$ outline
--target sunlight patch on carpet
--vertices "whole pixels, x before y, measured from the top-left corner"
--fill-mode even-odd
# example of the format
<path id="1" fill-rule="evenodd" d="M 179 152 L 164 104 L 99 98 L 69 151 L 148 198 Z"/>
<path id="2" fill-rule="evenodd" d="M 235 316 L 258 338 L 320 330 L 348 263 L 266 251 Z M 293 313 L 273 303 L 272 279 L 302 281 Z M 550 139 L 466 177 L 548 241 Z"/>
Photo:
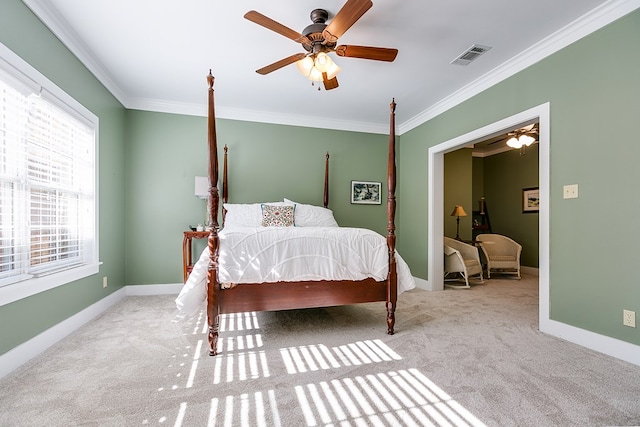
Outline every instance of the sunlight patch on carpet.
<path id="1" fill-rule="evenodd" d="M 295 387 L 296 395 L 307 426 L 330 425 L 336 424 L 345 425 L 394 425 L 480 427 L 485 425 L 446 393 L 416 369 L 393 371 L 371 375 L 325 381 Z"/>
<path id="2" fill-rule="evenodd" d="M 303 373 L 310 371 L 324 370 L 334 368 L 339 368 L 343 366 L 356 366 L 365 364 L 378 363 L 385 361 L 398 360 L 402 359 L 399 355 L 379 339 L 371 340 L 360 341 L 330 348 L 322 344 L 292 347 L 280 349 L 281 356 L 289 374 Z"/>
<path id="3" fill-rule="evenodd" d="M 481 421 L 416 368 L 409 367 L 393 369 L 395 363 L 405 359 L 382 339 L 365 339 L 334 344 L 312 343 L 277 348 L 269 347 L 270 328 L 262 332 L 256 312 L 221 315 L 220 330 L 230 332 L 218 340 L 218 356 L 205 358 L 208 327 L 202 318 L 195 320 L 202 336 L 196 343 L 176 349 L 175 366 L 179 369 L 172 387 L 163 389 L 169 392 L 178 388 L 224 391 L 224 384 L 246 383 L 251 392 L 221 394 L 211 399 L 207 414 L 209 426 L 277 426 L 290 424 L 292 415 L 296 425 L 314 426 L 385 426 L 389 425 L 422 426 L 485 427 Z M 287 374 L 289 378 L 282 389 L 260 390 L 260 380 L 270 377 L 273 371 L 277 375 Z M 190 424 L 186 401 L 176 409 L 175 426 Z M 282 421 L 278 404 L 287 409 L 288 418 Z M 315 379 L 302 384 L 301 379 L 312 378 L 315 372 Z M 208 372 L 197 372 L 206 368 Z"/>

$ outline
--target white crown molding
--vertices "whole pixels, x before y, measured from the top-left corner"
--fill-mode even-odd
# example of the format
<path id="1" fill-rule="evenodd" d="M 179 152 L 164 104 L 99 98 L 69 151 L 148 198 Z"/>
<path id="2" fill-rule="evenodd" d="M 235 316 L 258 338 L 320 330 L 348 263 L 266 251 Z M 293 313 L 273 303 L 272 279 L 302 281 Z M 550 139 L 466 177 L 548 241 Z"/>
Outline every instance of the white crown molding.
<path id="1" fill-rule="evenodd" d="M 510 77 L 552 54 L 639 8 L 640 8 L 640 0 L 610 0 L 586 14 L 522 52 L 455 92 L 430 107 L 426 110 L 401 124 L 399 128 L 399 135 L 403 134 L 454 107 L 498 83 Z"/>
<path id="2" fill-rule="evenodd" d="M 116 83 L 108 72 L 105 66 L 95 56 L 69 24 L 50 3 L 37 0 L 21 0 L 42 22 L 80 61 L 106 88 L 121 104 L 128 108 L 130 101 L 123 91 Z"/>
<path id="3" fill-rule="evenodd" d="M 293 126 L 360 132 L 378 134 L 388 134 L 388 125 L 382 125 L 371 123 L 327 119 L 322 122 L 322 127 L 317 126 L 319 122 L 317 117 L 298 115 L 284 114 L 262 111 L 232 108 L 216 105 L 216 118 Z M 169 102 L 150 99 L 136 99 L 127 108 L 139 110 L 207 117 L 207 104 L 196 104 Z"/>

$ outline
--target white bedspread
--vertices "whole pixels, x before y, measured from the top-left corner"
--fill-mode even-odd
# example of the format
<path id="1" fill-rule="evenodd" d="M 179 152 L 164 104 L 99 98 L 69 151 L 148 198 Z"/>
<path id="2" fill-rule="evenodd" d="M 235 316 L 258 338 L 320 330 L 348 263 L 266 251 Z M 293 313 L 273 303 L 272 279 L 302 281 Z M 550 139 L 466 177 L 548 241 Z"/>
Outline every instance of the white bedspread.
<path id="1" fill-rule="evenodd" d="M 241 227 L 231 228 L 227 227 L 220 231 L 219 271 L 218 276 L 221 283 L 253 283 L 289 281 L 336 280 L 360 280 L 371 277 L 378 281 L 385 280 L 388 272 L 388 251 L 386 238 L 373 231 L 359 228 L 335 227 L 261 227 L 253 228 Z M 180 314 L 188 316 L 200 309 L 206 298 L 206 283 L 209 254 L 208 247 L 202 253 L 176 301 Z M 415 283 L 408 266 L 400 256 L 396 254 L 398 277 L 398 294 L 415 287 Z"/>

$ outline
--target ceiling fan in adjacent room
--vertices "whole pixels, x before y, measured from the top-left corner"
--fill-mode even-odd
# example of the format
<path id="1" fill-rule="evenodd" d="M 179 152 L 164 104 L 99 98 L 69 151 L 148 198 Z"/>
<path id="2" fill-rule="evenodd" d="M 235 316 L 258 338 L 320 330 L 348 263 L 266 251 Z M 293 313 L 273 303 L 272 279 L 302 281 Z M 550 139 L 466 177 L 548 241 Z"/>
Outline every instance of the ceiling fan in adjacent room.
<path id="1" fill-rule="evenodd" d="M 474 148 L 477 152 L 490 153 L 494 152 L 497 146 L 499 150 L 505 143 L 509 148 L 519 149 L 521 155 L 526 154 L 526 148 L 538 140 L 539 129 L 537 123 L 533 123 L 514 130 L 504 134 L 500 134 L 480 143 L 475 144 Z"/>
<path id="2" fill-rule="evenodd" d="M 508 133 L 507 136 L 506 145 L 512 148 L 521 149 L 521 154 L 524 154 L 524 150 L 538 139 L 538 125 L 534 123 Z"/>
<path id="3" fill-rule="evenodd" d="M 313 24 L 309 25 L 300 33 L 287 27 L 256 11 L 252 10 L 243 15 L 246 19 L 300 43 L 306 52 L 297 53 L 255 71 L 260 74 L 265 75 L 295 62 L 300 72 L 313 82 L 322 82 L 326 90 L 338 88 L 337 74 L 341 69 L 327 54 L 334 52 L 341 57 L 349 57 L 380 61 L 393 62 L 399 50 L 391 48 L 349 45 L 337 45 L 338 39 L 359 19 L 372 7 L 373 3 L 369 0 L 348 0 L 330 22 L 326 24 L 329 15 L 325 9 L 314 9 L 310 15 Z"/>

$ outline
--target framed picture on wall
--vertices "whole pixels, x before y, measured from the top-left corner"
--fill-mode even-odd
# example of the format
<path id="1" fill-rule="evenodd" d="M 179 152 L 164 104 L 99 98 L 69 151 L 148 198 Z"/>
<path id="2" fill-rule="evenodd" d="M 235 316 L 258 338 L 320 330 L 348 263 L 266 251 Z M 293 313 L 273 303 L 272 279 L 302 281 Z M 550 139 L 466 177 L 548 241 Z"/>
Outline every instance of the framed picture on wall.
<path id="1" fill-rule="evenodd" d="M 356 181 L 351 181 L 351 204 L 381 204 L 381 182 Z"/>
<path id="2" fill-rule="evenodd" d="M 523 188 L 523 213 L 535 213 L 539 212 L 539 187 L 533 187 L 529 188 Z"/>

